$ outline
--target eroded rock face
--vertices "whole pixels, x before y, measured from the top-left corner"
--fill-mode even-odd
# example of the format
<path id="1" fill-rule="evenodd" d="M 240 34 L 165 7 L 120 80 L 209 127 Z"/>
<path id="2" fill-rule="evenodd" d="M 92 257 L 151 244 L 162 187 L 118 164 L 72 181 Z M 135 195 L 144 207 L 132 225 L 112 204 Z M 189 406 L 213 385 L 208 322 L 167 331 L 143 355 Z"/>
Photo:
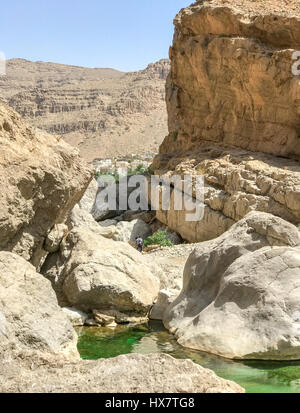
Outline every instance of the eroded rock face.
<path id="1" fill-rule="evenodd" d="M 208 146 L 193 152 L 186 152 L 175 155 L 160 155 L 154 161 L 153 165 L 158 175 L 163 174 L 181 176 L 192 176 L 203 175 L 205 184 L 204 193 L 204 215 L 202 220 L 197 222 L 187 222 L 186 217 L 187 212 L 185 209 L 177 211 L 172 207 L 174 203 L 174 189 L 171 193 L 171 207 L 169 211 L 157 210 L 157 218 L 170 228 L 178 232 L 185 239 L 191 242 L 205 241 L 219 236 L 230 228 L 233 224 L 241 219 L 251 211 L 257 211 L 268 212 L 295 224 L 300 223 L 300 165 L 297 161 L 236 149 L 225 150 L 224 148 L 213 146 Z"/>
<path id="2" fill-rule="evenodd" d="M 1 353 L 0 358 L 0 392 L 61 393 L 67 392 L 74 393 L 244 393 L 244 389 L 235 383 L 218 377 L 215 373 L 196 364 L 189 360 L 177 360 L 167 354 L 152 354 L 146 355 L 136 354 L 122 355 L 114 358 L 95 361 L 80 361 L 76 363 L 67 363 L 58 359 L 50 359 L 40 358 L 35 355 L 29 355 L 25 358 L 5 359 L 5 354 Z"/>
<path id="3" fill-rule="evenodd" d="M 140 253 L 126 243 L 113 241 L 105 238 L 101 235 L 101 227 L 99 234 L 84 227 L 74 229 L 70 232 L 60 253 L 48 258 L 43 268 L 45 275 L 52 279 L 53 286 L 58 292 L 62 292 L 70 305 L 86 310 L 95 310 L 116 309 L 122 312 L 143 315 L 147 314 L 158 293 L 160 285 L 159 279 L 143 259 Z"/>
<path id="4" fill-rule="evenodd" d="M 44 243 L 48 234 L 55 224 L 60 224 L 64 222 L 69 212 L 82 196 L 91 178 L 91 171 L 81 160 L 76 150 L 57 138 L 27 126 L 14 111 L 1 104 L 0 109 L 0 170 L 2 190 L 0 196 L 0 249 L 15 252 L 38 267 L 44 252 Z"/>
<path id="5" fill-rule="evenodd" d="M 141 237 L 144 239 L 153 234 L 150 226 L 140 219 L 136 219 L 129 222 L 123 221 L 118 223 L 115 228 L 115 232 L 112 238 L 116 241 L 128 242 L 135 243 L 136 238 Z"/>
<path id="6" fill-rule="evenodd" d="M 95 202 L 92 209 L 91 213 L 94 219 L 99 222 L 108 220 L 119 216 L 129 210 L 129 198 L 133 191 L 135 191 L 136 187 L 130 185 L 130 177 L 125 176 L 120 178 L 120 181 L 116 182 L 111 182 L 109 177 L 106 181 L 105 178 L 98 179 L 98 189 Z"/>
<path id="7" fill-rule="evenodd" d="M 68 226 L 64 224 L 58 224 L 57 226 L 56 224 L 48 235 L 45 242 L 45 246 L 44 246 L 46 251 L 52 253 L 58 251 L 61 243 L 64 237 L 67 235 L 68 231 Z"/>
<path id="8" fill-rule="evenodd" d="M 71 324 L 57 303 L 56 297 L 49 281 L 44 278 L 41 274 L 38 274 L 33 266 L 17 255 L 7 252 L 0 252 L 0 346 L 1 352 L 7 349 L 32 350 L 49 353 L 58 354 L 63 354 L 69 357 L 80 358 L 77 349 L 77 336 Z"/>
<path id="9" fill-rule="evenodd" d="M 297 228 L 281 219 L 268 214 L 252 212 L 217 239 L 199 244 L 187 261 L 184 272 L 183 288 L 179 296 L 168 308 L 164 315 L 164 325 L 176 334 L 179 343 L 187 347 L 203 350 L 231 358 L 294 359 L 299 358 L 300 333 L 297 309 L 300 297 L 298 291 L 300 268 L 300 240 Z"/>
<path id="10" fill-rule="evenodd" d="M 83 326 L 88 319 L 88 315 L 85 313 L 72 307 L 63 307 L 62 310 L 69 320 L 73 326 Z"/>
<path id="11" fill-rule="evenodd" d="M 300 198 L 300 141 L 299 137 L 300 115 L 299 102 L 300 86 L 298 77 L 292 73 L 293 52 L 300 49 L 300 7 L 298 1 L 270 0 L 214 0 L 200 1 L 181 11 L 175 19 L 175 32 L 173 45 L 170 51 L 171 71 L 167 81 L 167 101 L 169 124 L 169 134 L 161 146 L 159 154 L 154 161 L 152 167 L 157 175 L 165 173 L 180 175 L 201 175 L 205 177 L 204 216 L 201 222 L 186 222 L 186 211 L 158 211 L 157 218 L 170 228 L 180 233 L 183 238 L 191 242 L 205 241 L 219 236 L 252 210 L 270 212 L 295 224 L 300 222 L 299 208 Z"/>
<path id="12" fill-rule="evenodd" d="M 171 304 L 176 298 L 178 294 L 178 290 L 173 290 L 169 289 L 171 290 L 160 290 L 157 300 L 153 307 L 152 307 L 149 318 L 152 320 L 163 320 L 165 316 L 165 314 L 167 310 Z"/>
<path id="13" fill-rule="evenodd" d="M 76 204 L 71 212 L 69 219 L 69 224 L 71 227 L 88 226 L 89 228 L 93 228 L 97 225 L 92 215 L 92 210 L 95 202 L 98 189 L 98 185 L 96 180 L 93 178 L 80 201 Z"/>
<path id="14" fill-rule="evenodd" d="M 214 0 L 212 1 L 200 1 L 181 11 L 175 19 L 175 32 L 173 44 L 170 50 L 171 72 L 167 84 L 167 100 L 169 119 L 169 136 L 162 145 L 161 152 L 169 153 L 178 150 L 193 150 L 201 145 L 214 144 L 244 149 L 300 159 L 299 128 L 300 124 L 299 109 L 299 95 L 300 91 L 299 78 L 292 73 L 292 53 L 300 48 L 300 6 L 298 1 L 270 0 L 259 0 L 254 2 L 247 0 Z"/>

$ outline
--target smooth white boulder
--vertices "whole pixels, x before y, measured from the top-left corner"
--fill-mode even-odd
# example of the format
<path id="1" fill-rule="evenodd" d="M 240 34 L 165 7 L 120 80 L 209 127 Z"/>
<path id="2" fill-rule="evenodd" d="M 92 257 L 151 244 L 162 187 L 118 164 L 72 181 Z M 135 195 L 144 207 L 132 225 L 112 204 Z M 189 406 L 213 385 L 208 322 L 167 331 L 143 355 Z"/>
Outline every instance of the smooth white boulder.
<path id="1" fill-rule="evenodd" d="M 300 263 L 299 232 L 295 226 L 279 218 L 266 213 L 252 212 L 217 239 L 199 244 L 187 261 L 184 272 L 183 287 L 180 294 L 168 308 L 164 315 L 164 325 L 176 335 L 179 343 L 187 347 L 217 354 L 228 358 L 289 359 L 300 359 L 300 336 L 299 313 L 300 291 Z"/>

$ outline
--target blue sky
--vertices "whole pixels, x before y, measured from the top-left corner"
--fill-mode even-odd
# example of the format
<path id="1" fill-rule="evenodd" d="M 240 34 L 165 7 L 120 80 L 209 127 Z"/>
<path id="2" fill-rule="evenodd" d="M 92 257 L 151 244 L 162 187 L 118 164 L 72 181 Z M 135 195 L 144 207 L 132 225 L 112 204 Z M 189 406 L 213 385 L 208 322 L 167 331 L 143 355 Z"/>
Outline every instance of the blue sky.
<path id="1" fill-rule="evenodd" d="M 4 52 L 7 59 L 17 57 L 35 61 L 47 61 L 91 67 L 111 67 L 124 71 L 132 71 L 144 68 L 149 63 L 167 57 L 173 34 L 173 18 L 180 9 L 189 5 L 193 0 L 59 0 L 11 0 L 2 2 L 0 18 L 0 50 Z"/>

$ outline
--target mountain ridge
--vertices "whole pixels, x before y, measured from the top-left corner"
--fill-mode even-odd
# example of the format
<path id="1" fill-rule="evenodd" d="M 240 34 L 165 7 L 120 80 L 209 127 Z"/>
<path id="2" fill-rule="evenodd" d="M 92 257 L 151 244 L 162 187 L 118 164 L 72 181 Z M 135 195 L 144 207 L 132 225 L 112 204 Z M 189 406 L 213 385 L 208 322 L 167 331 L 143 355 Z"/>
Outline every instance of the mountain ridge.
<path id="1" fill-rule="evenodd" d="M 19 113 L 22 117 L 32 125 L 52 134 L 61 135 L 68 143 L 78 147 L 82 155 L 86 160 L 90 161 L 97 157 L 107 157 L 128 155 L 132 153 L 140 154 L 155 153 L 158 147 L 167 133 L 167 116 L 165 100 L 165 82 L 170 69 L 169 59 L 163 59 L 155 63 L 151 63 L 143 70 L 128 73 L 106 68 L 87 68 L 79 66 L 71 66 L 58 63 L 32 62 L 25 59 L 12 59 L 7 62 L 7 76 L 0 79 L 0 98 Z"/>

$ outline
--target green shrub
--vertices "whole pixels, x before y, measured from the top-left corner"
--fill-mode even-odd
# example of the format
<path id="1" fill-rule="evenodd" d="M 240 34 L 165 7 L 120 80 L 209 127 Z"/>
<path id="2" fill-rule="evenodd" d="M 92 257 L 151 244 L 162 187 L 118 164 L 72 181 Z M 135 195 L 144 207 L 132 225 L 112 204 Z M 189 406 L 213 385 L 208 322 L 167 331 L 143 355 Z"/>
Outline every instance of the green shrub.
<path id="1" fill-rule="evenodd" d="M 172 131 L 172 136 L 174 141 L 176 141 L 178 137 L 179 131 L 178 130 L 173 132 Z"/>
<path id="2" fill-rule="evenodd" d="M 120 178 L 120 177 L 118 173 L 116 169 L 114 172 L 95 172 L 94 176 L 96 180 L 99 178 L 103 177 L 107 177 L 108 176 L 113 178 L 115 182 L 119 182 Z"/>
<path id="3" fill-rule="evenodd" d="M 150 168 L 146 168 L 143 164 L 139 164 L 136 169 L 132 169 L 130 166 L 127 170 L 127 176 L 130 177 L 134 175 L 143 175 L 147 176 L 151 175 Z M 114 178 L 115 182 L 119 182 L 121 177 L 120 176 L 117 169 L 113 170 L 115 171 L 109 172 L 101 172 L 99 171 L 94 173 L 95 178 L 97 179 L 101 177 L 108 176 L 110 176 Z"/>
<path id="4" fill-rule="evenodd" d="M 132 170 L 132 168 L 129 168 L 127 174 L 128 172 L 128 176 L 137 175 L 143 175 L 147 172 L 147 168 L 142 164 L 139 164 L 135 170 Z"/>
<path id="5" fill-rule="evenodd" d="M 155 234 L 153 236 L 149 236 L 144 242 L 145 247 L 150 246 L 148 245 L 152 245 L 171 246 L 169 247 L 173 246 L 173 243 L 166 238 L 166 232 L 164 229 L 163 231 L 159 231 Z"/>

